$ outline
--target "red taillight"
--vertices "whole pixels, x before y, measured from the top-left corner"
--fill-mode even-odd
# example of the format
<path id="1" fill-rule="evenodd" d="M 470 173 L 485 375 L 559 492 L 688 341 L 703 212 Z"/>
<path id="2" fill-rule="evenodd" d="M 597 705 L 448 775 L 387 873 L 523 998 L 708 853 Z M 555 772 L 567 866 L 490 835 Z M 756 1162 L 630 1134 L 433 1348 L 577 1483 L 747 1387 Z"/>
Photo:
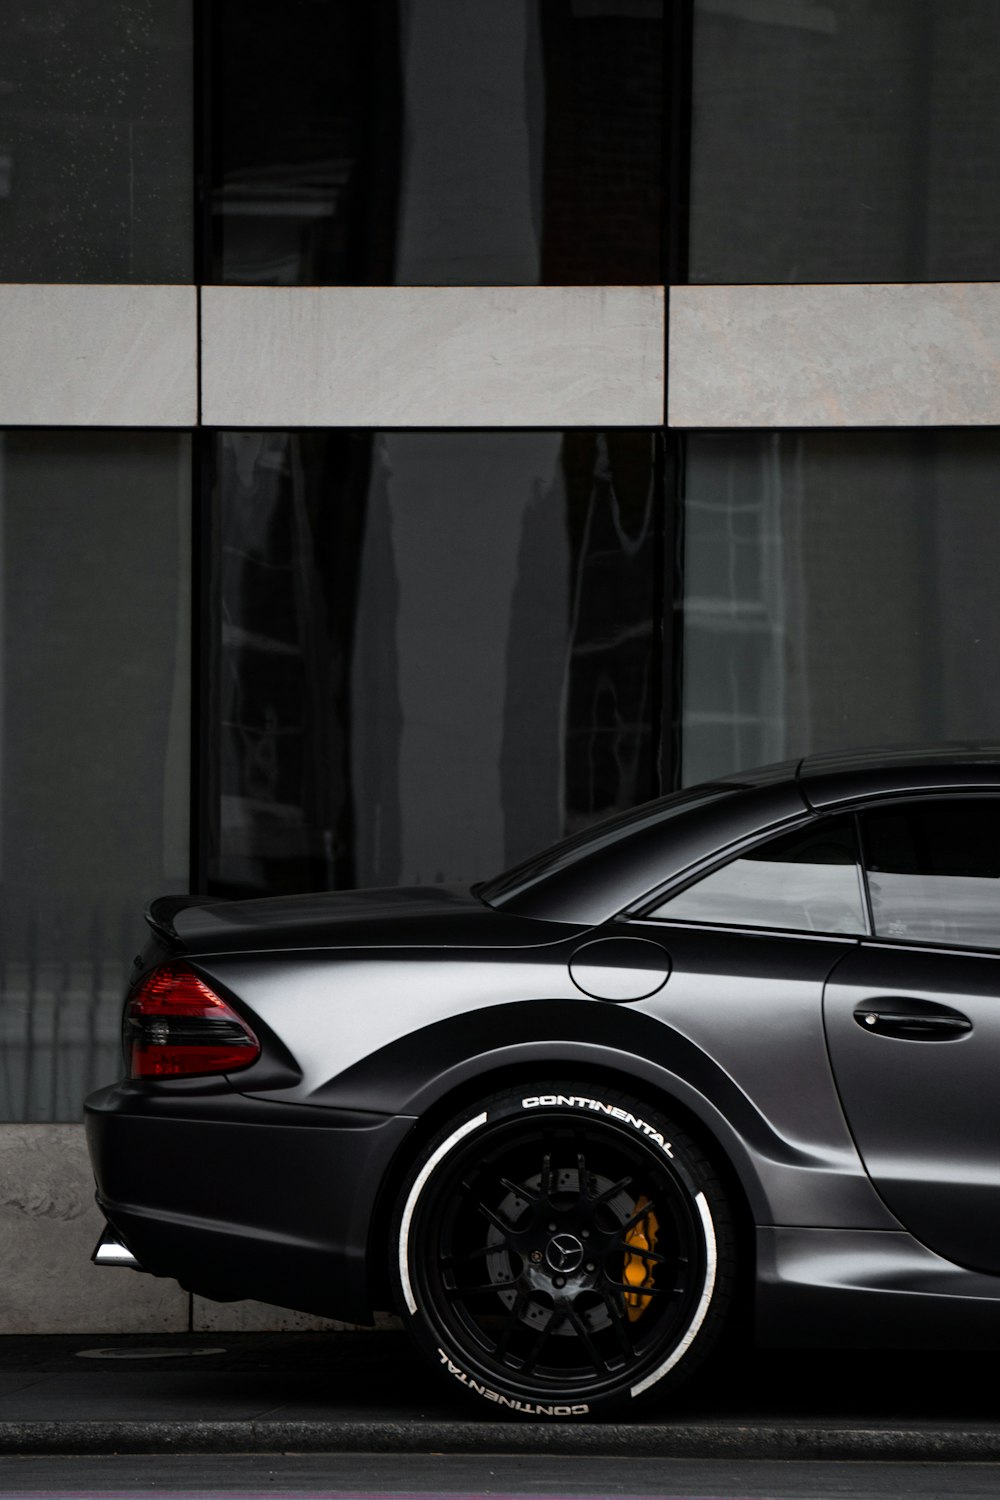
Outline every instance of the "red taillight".
<path id="1" fill-rule="evenodd" d="M 261 1049 L 257 1038 L 237 1013 L 184 963 L 168 963 L 148 973 L 126 1005 L 123 1034 L 129 1077 L 159 1077 L 219 1073 L 247 1067 L 259 1057 Z"/>

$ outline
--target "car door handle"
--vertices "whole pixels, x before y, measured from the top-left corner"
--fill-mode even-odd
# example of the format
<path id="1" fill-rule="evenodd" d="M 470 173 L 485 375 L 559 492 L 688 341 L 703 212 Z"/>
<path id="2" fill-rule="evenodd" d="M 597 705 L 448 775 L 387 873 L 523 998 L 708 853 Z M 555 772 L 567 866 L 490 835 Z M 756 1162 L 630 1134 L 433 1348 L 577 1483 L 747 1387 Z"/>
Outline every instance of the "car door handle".
<path id="1" fill-rule="evenodd" d="M 899 1039 L 941 1041 L 956 1039 L 972 1030 L 972 1020 L 959 1012 L 946 1009 L 920 1005 L 906 1008 L 898 1002 L 892 1009 L 873 1006 L 857 1009 L 854 1013 L 855 1020 L 864 1030 Z"/>

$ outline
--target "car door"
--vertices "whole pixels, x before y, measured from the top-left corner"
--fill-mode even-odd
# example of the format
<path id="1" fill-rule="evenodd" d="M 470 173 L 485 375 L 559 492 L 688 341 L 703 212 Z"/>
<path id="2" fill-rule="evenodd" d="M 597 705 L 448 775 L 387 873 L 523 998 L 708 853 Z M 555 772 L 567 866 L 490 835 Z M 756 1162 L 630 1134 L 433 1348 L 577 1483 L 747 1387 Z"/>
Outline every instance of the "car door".
<path id="1" fill-rule="evenodd" d="M 1000 799 L 955 793 L 871 806 L 858 814 L 873 933 L 841 958 L 825 986 L 824 1015 L 832 1066 L 847 1119 L 868 1173 L 887 1206 L 912 1234 L 949 1261 L 1000 1274 Z"/>

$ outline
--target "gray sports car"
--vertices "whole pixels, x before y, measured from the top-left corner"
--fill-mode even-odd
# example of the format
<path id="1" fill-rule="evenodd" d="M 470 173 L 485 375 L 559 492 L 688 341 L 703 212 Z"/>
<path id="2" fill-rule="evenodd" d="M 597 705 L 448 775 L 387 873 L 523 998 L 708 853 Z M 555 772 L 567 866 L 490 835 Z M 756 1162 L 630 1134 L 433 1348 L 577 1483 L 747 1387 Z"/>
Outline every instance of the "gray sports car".
<path id="1" fill-rule="evenodd" d="M 600 1415 L 665 1394 L 709 1355 L 735 1306 L 753 1306 L 758 1339 L 769 1344 L 1000 1344 L 1000 747 L 971 747 L 816 757 L 687 789 L 594 828 L 469 892 L 424 887 L 230 902 L 170 897 L 151 906 L 152 938 L 137 963 L 124 1008 L 125 1079 L 87 1099 L 87 1129 L 106 1229 L 95 1259 L 167 1276 L 211 1299 L 255 1298 L 363 1324 L 393 1306 L 446 1382 L 498 1410 L 551 1419 Z"/>

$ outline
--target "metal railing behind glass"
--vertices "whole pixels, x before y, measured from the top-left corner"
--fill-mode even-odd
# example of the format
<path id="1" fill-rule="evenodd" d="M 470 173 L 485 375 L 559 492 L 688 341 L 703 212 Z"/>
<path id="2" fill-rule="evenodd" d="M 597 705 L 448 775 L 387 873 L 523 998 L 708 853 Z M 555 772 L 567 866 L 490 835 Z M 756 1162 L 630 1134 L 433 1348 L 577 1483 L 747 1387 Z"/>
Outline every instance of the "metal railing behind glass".
<path id="1" fill-rule="evenodd" d="M 136 942 L 134 909 L 120 915 L 98 908 L 82 921 L 77 911 L 74 921 L 33 912 L 19 932 L 0 931 L 0 1120 L 24 1122 L 64 1122 L 80 1120 L 85 1094 L 121 1076 L 120 1026 L 123 990 Z"/>

